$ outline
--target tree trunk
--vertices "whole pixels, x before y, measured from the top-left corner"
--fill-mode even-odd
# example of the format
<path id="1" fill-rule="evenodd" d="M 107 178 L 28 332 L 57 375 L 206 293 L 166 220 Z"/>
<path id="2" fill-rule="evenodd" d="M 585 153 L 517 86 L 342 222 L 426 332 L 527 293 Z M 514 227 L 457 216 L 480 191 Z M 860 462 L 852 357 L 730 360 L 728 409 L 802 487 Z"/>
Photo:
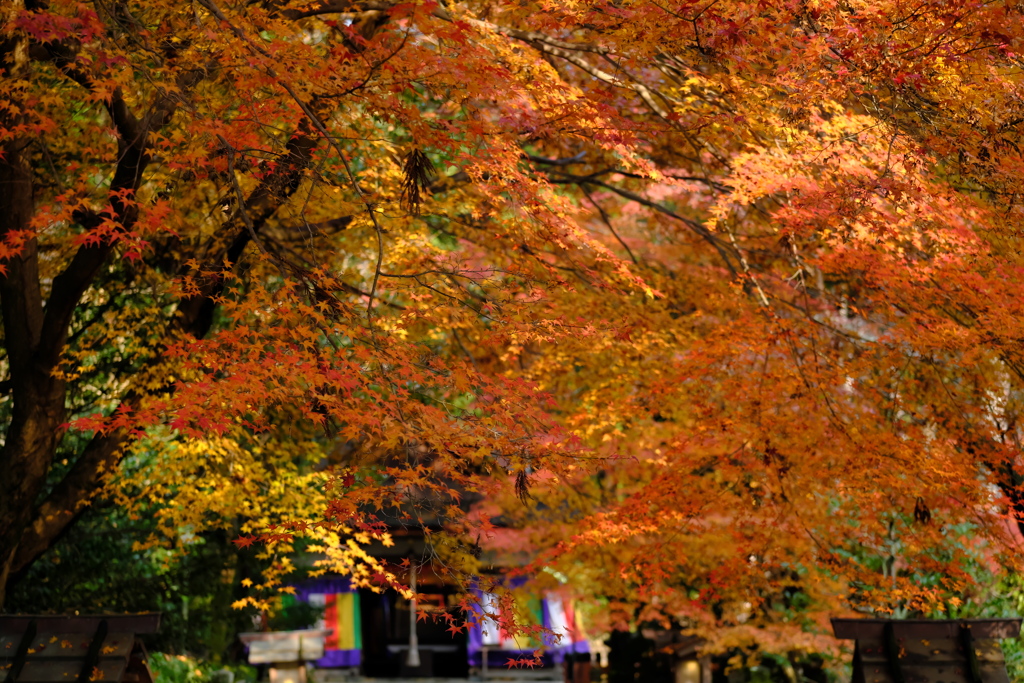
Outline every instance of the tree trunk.
<path id="1" fill-rule="evenodd" d="M 30 522 L 32 507 L 43 485 L 63 415 L 63 401 L 55 402 L 52 398 L 61 391 L 48 369 L 37 365 L 34 352 L 39 342 L 43 320 L 43 307 L 38 275 L 38 257 L 36 242 L 29 238 L 17 254 L 0 263 L 5 271 L 0 276 L 0 297 L 12 406 L 11 422 L 0 451 L 0 605 L 4 603 L 6 583 L 21 535 Z M 29 139 L 18 137 L 6 141 L 0 159 L 0 239 L 12 243 L 30 235 L 30 221 L 34 210 L 32 176 L 26 157 Z M 25 38 L 16 38 L 3 43 L 0 58 L 11 77 L 25 77 L 28 69 L 28 46 Z M 0 125 L 11 130 L 25 118 L 13 107 L 0 117 Z M 21 3 L 15 3 L 9 12 L 17 12 Z"/>

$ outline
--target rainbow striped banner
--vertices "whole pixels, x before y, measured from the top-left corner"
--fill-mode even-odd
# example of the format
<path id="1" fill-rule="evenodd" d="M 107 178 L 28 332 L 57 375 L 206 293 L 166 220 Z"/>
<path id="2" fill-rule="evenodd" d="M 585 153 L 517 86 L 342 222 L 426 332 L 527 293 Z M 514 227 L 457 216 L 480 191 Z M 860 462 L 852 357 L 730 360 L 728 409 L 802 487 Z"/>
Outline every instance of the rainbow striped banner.
<path id="1" fill-rule="evenodd" d="M 354 591 L 345 593 L 310 594 L 310 604 L 315 605 L 320 602 L 324 609 L 324 616 L 320 628 L 332 630 L 332 635 L 325 640 L 325 650 L 362 650 L 362 642 L 360 607 L 360 595 Z"/>
<path id="2" fill-rule="evenodd" d="M 347 667 L 357 667 L 361 664 L 362 634 L 360 599 L 359 593 L 353 590 L 347 579 L 320 579 L 306 582 L 296 587 L 296 597 L 312 606 L 324 608 L 323 618 L 315 627 L 333 631 L 325 640 L 324 656 L 315 662 L 319 668 Z"/>
<path id="3" fill-rule="evenodd" d="M 558 594 L 549 594 L 542 598 L 531 596 L 517 596 L 518 609 L 523 613 L 532 615 L 534 623 L 544 626 L 552 632 L 543 637 L 543 644 L 547 649 L 544 659 L 546 664 L 561 663 L 566 656 L 589 653 L 589 645 L 579 617 L 571 601 L 563 600 Z M 467 650 L 471 666 L 481 666 L 484 652 L 487 648 L 488 665 L 493 666 L 503 665 L 509 657 L 530 656 L 540 644 L 532 639 L 511 639 L 501 632 L 496 621 L 488 615 L 496 615 L 499 611 L 497 595 L 479 590 L 480 609 L 469 630 Z"/>

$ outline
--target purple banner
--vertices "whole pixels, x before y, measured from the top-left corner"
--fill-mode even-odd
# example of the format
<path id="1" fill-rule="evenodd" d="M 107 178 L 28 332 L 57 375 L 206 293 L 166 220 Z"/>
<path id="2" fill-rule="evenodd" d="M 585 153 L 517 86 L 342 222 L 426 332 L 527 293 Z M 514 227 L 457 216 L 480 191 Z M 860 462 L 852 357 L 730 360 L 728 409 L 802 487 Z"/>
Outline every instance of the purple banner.
<path id="1" fill-rule="evenodd" d="M 326 650 L 324 656 L 315 662 L 317 668 L 329 668 L 358 667 L 361 663 L 361 650 Z"/>

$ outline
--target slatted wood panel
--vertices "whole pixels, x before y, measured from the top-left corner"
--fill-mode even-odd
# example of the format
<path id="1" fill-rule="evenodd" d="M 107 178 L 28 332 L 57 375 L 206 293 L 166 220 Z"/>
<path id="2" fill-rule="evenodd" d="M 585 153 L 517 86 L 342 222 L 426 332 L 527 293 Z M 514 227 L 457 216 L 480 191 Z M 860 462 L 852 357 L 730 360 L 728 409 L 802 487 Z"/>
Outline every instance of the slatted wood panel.
<path id="1" fill-rule="evenodd" d="M 18 678 L 18 683 L 64 683 L 76 681 L 82 668 L 84 660 L 66 659 L 51 659 L 33 660 L 29 659 L 26 663 Z M 127 666 L 127 660 L 111 660 L 107 659 L 99 662 L 89 674 L 89 681 L 96 683 L 107 682 L 116 683 L 120 681 Z"/>
<path id="2" fill-rule="evenodd" d="M 149 632 L 155 631 L 159 623 L 159 615 L 128 615 L 107 617 L 0 617 L 0 683 L 7 683 L 17 668 L 16 683 L 76 683 L 81 680 L 90 683 L 124 683 L 129 677 L 134 681 L 153 681 L 145 661 L 145 654 L 132 631 L 123 630 L 123 626 L 138 626 Z"/>
<path id="3" fill-rule="evenodd" d="M 852 683 L 1010 683 L 998 637 L 1015 637 L 1020 631 L 1021 620 L 911 621 L 866 620 L 834 620 L 836 636 L 857 638 Z M 972 673 L 971 666 L 977 666 L 976 672 Z"/>

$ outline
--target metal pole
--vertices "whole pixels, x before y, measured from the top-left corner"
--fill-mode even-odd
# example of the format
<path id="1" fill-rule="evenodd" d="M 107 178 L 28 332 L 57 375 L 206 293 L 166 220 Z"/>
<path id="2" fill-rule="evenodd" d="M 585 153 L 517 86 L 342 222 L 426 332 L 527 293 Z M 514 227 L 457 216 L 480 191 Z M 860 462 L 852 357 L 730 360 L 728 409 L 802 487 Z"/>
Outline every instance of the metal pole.
<path id="1" fill-rule="evenodd" d="M 421 664 L 418 648 L 418 639 L 416 631 L 417 622 L 416 577 L 416 563 L 413 559 L 410 563 L 410 589 L 413 594 L 410 600 L 410 626 L 409 649 L 406 662 L 407 666 L 411 668 L 418 668 Z"/>

